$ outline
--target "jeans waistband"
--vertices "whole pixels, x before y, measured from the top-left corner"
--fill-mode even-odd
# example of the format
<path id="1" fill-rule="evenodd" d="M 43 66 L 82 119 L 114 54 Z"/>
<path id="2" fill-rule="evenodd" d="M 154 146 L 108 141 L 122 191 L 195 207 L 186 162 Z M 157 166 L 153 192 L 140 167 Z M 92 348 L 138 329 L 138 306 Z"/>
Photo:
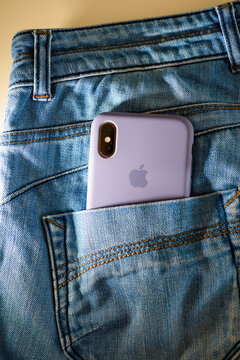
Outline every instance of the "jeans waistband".
<path id="1" fill-rule="evenodd" d="M 240 0 L 219 5 L 208 9 L 163 17 L 150 18 L 76 28 L 38 29 L 21 31 L 15 34 L 12 40 L 11 54 L 13 60 L 9 82 L 9 90 L 23 86 L 33 86 L 33 100 L 51 101 L 51 84 L 78 79 L 91 76 L 99 76 L 116 73 L 132 71 L 139 71 L 202 61 L 212 60 L 225 57 L 229 59 L 228 65 L 231 72 L 240 72 L 240 38 L 239 34 L 240 16 Z"/>

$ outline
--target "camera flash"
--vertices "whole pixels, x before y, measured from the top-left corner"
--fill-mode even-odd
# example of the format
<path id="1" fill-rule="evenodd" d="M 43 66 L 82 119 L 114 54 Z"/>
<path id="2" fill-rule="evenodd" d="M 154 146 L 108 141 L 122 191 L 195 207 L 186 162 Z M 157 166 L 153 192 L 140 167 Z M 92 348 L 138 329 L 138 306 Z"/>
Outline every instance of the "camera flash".
<path id="1" fill-rule="evenodd" d="M 108 135 L 107 137 L 104 138 L 106 139 L 104 139 L 106 143 L 108 143 L 112 140 L 111 139 Z"/>

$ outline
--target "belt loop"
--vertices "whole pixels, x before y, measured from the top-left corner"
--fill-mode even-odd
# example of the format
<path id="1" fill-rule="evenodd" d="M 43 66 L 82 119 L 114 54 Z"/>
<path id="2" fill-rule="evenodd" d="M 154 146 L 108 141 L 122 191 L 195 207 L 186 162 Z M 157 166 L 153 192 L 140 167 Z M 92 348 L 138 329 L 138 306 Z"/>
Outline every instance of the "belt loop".
<path id="1" fill-rule="evenodd" d="M 229 3 L 222 4 L 215 7 L 217 12 L 218 17 L 226 48 L 232 72 L 235 73 L 240 71 L 240 34 L 235 14 L 234 2 L 227 2 Z"/>
<path id="2" fill-rule="evenodd" d="M 33 100 L 40 101 L 51 101 L 51 48 L 52 30 L 33 30 L 34 42 L 34 77 L 33 96 Z"/>

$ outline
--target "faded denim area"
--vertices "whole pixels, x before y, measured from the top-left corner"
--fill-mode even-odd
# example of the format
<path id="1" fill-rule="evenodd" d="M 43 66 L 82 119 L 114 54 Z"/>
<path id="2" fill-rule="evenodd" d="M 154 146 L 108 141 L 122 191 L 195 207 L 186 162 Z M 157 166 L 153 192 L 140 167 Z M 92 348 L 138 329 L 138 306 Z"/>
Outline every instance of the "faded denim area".
<path id="1" fill-rule="evenodd" d="M 9 91 L 4 124 L 0 136 L 0 310 L 0 359 L 29 360 L 77 359 L 86 360 L 221 360 L 240 359 L 240 317 L 239 294 L 240 238 L 240 85 L 240 49 L 239 45 L 240 1 L 197 12 L 173 16 L 102 25 L 83 28 L 28 30 L 17 33 L 12 40 L 12 65 L 9 81 Z M 185 115 L 193 124 L 194 135 L 191 197 L 183 199 L 133 204 L 90 210 L 86 210 L 89 144 L 92 120 L 100 113 L 112 111 Z"/>

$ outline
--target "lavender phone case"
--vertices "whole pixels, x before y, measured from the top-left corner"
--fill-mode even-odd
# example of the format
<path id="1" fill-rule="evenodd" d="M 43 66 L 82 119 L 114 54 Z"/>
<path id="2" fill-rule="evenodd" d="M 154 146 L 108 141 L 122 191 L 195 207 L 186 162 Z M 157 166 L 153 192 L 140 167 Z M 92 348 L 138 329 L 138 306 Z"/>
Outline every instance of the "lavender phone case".
<path id="1" fill-rule="evenodd" d="M 116 205 L 137 203 L 180 198 L 190 196 L 191 180 L 192 146 L 194 135 L 193 126 L 187 118 L 181 116 L 129 113 L 102 113 L 93 120 L 91 130 L 88 175 L 87 209 L 91 209 Z M 99 127 L 105 122 L 113 122 L 116 127 L 116 142 L 114 155 L 106 159 L 100 155 L 98 150 L 99 136 Z"/>

